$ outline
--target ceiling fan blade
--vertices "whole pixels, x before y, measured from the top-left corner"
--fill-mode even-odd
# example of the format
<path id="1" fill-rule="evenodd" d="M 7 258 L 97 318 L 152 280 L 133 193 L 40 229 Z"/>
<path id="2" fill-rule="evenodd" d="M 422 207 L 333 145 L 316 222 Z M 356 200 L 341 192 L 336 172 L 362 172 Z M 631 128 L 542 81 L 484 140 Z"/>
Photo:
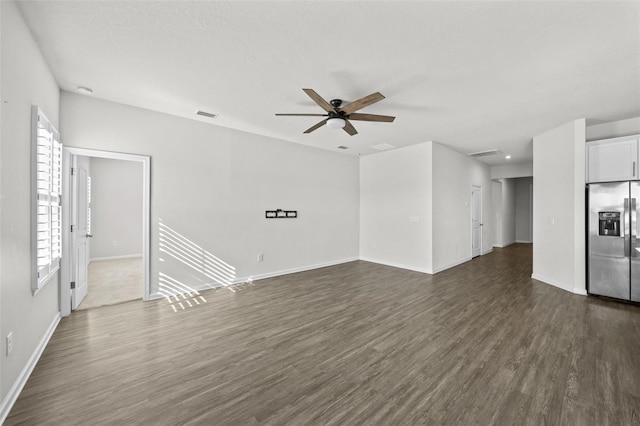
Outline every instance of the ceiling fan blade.
<path id="1" fill-rule="evenodd" d="M 336 112 L 334 108 L 325 100 L 312 89 L 303 89 L 304 92 L 322 108 L 326 111 L 329 112 Z"/>
<path id="2" fill-rule="evenodd" d="M 394 116 L 390 116 L 371 114 L 353 113 L 349 115 L 349 120 L 364 121 L 389 122 L 393 122 L 395 118 Z"/>
<path id="3" fill-rule="evenodd" d="M 290 113 L 277 113 L 274 115 L 279 116 L 328 116 L 328 114 L 316 114 Z"/>
<path id="4" fill-rule="evenodd" d="M 354 127 L 350 122 L 349 120 L 345 120 L 346 122 L 346 123 L 343 129 L 350 135 L 352 136 L 358 133 L 356 129 Z"/>
<path id="5" fill-rule="evenodd" d="M 378 92 L 372 94 L 352 102 L 345 106 L 339 109 L 348 115 L 358 110 L 375 103 L 386 98 Z"/>
<path id="6" fill-rule="evenodd" d="M 303 132 L 305 133 L 309 133 L 325 125 L 326 124 L 328 119 L 326 119 L 321 121 L 305 131 Z"/>

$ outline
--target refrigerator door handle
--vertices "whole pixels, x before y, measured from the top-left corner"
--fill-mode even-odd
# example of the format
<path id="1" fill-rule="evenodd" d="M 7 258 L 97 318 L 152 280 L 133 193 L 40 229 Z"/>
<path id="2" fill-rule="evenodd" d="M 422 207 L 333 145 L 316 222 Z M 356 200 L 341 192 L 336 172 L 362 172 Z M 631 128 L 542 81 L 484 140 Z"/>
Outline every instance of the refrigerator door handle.
<path id="1" fill-rule="evenodd" d="M 637 232 L 637 203 L 636 198 L 631 198 L 630 208 L 631 216 L 630 250 L 630 257 L 637 257 L 637 253 L 635 249 L 636 244 Z"/>
<path id="2" fill-rule="evenodd" d="M 624 220 L 630 217 L 630 213 L 629 209 L 630 205 L 630 198 L 624 198 L 624 200 L 623 231 L 622 237 L 624 238 L 624 257 L 630 257 L 630 240 L 629 236 L 630 232 L 628 220 Z"/>

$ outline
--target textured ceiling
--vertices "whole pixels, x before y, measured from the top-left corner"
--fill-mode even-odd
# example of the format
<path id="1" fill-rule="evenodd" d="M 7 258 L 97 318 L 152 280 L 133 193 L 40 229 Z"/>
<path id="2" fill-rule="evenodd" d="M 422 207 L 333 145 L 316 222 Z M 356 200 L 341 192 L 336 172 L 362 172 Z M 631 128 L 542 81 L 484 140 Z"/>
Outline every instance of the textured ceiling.
<path id="1" fill-rule="evenodd" d="M 393 1 L 336 2 L 152 1 L 23 1 L 19 5 L 61 88 L 72 92 L 82 85 L 93 89 L 95 97 L 307 145 L 356 155 L 377 152 L 372 146 L 385 143 L 398 147 L 434 140 L 466 153 L 497 148 L 513 156 L 512 163 L 532 160 L 531 137 L 571 120 L 586 117 L 591 124 L 640 116 L 640 2 L 415 2 Z M 359 112 L 397 116 L 395 123 L 353 122 L 360 133 L 352 137 L 343 131 L 323 127 L 309 135 L 302 132 L 319 120 L 314 117 L 274 117 L 274 113 L 323 113 L 305 94 L 301 88 L 313 88 L 327 100 L 341 98 L 348 102 L 379 90 L 387 98 Z M 196 109 L 221 114 L 215 121 L 195 116 Z M 505 164 L 504 157 L 485 157 L 489 164 Z"/>

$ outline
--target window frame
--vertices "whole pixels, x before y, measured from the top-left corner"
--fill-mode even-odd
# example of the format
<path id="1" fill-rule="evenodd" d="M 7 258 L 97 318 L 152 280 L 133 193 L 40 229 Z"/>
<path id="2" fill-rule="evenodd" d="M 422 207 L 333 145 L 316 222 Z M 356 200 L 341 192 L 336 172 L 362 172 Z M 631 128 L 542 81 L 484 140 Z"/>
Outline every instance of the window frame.
<path id="1" fill-rule="evenodd" d="M 32 290 L 34 294 L 44 287 L 60 270 L 62 247 L 62 207 L 61 203 L 62 187 L 62 146 L 59 133 L 38 106 L 32 106 L 31 157 L 31 232 L 32 254 Z"/>

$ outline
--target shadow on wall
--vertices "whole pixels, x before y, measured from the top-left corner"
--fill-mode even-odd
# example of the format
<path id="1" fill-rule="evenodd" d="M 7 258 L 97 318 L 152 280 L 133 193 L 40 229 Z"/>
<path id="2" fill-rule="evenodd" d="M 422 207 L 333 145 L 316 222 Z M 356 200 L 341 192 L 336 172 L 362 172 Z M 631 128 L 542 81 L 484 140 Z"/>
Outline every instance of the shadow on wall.
<path id="1" fill-rule="evenodd" d="M 160 253 L 159 292 L 168 302 L 175 312 L 207 302 L 197 289 L 211 289 L 226 288 L 233 292 L 237 291 L 233 287 L 236 277 L 236 268 L 214 255 L 164 223 L 159 218 L 159 249 Z"/>

